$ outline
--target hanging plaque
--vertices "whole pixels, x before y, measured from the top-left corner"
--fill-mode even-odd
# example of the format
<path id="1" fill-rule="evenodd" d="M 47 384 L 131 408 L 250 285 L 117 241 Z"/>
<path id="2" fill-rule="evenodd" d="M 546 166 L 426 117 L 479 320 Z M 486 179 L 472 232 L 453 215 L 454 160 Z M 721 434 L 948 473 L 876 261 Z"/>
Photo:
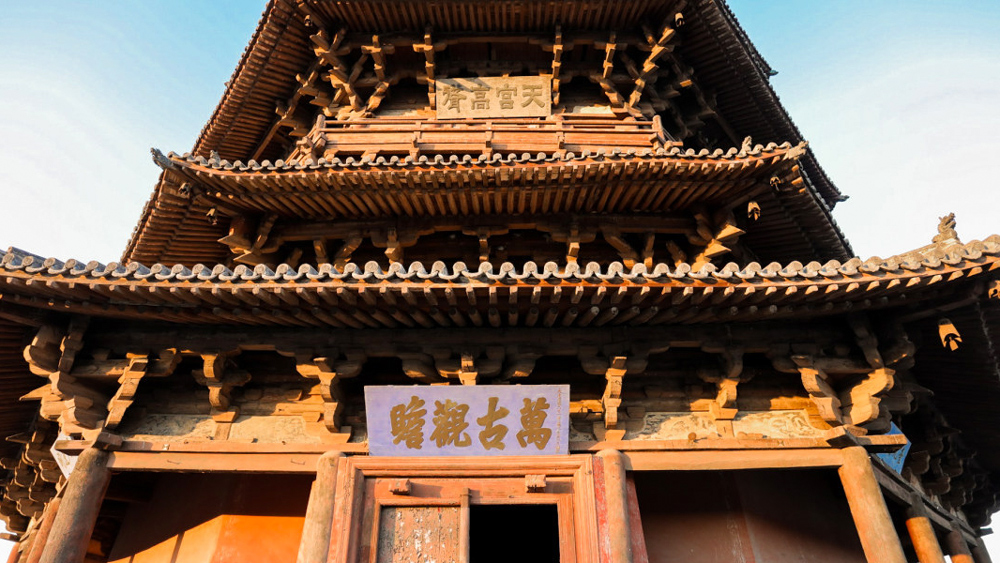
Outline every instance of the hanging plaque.
<path id="1" fill-rule="evenodd" d="M 543 76 L 518 76 L 514 77 L 449 78 L 437 79 L 436 84 L 436 119 L 491 118 L 544 117 L 551 115 L 551 78 Z"/>
<path id="2" fill-rule="evenodd" d="M 569 385 L 477 385 L 473 386 L 370 386 L 365 388 L 365 396 L 369 454 L 376 456 L 420 456 L 551 455 L 568 453 L 569 407 Z"/>

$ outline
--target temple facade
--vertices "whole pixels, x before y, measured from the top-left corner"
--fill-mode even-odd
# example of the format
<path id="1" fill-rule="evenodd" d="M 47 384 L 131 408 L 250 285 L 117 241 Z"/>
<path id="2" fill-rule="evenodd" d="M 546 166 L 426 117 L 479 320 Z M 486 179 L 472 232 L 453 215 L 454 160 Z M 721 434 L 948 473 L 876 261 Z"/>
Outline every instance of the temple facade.
<path id="1" fill-rule="evenodd" d="M 387 562 L 690 563 L 756 562 L 989 563 L 981 538 L 1000 502 L 1000 236 L 963 244 L 947 215 L 925 247 L 887 258 L 857 259 L 831 213 L 842 200 L 768 83 L 772 72 L 721 0 L 271 0 L 215 112 L 188 154 L 152 152 L 162 174 L 119 263 L 64 261 L 10 248 L 0 262 L 0 485 L 0 514 L 17 546 L 9 561 L 59 563 Z"/>

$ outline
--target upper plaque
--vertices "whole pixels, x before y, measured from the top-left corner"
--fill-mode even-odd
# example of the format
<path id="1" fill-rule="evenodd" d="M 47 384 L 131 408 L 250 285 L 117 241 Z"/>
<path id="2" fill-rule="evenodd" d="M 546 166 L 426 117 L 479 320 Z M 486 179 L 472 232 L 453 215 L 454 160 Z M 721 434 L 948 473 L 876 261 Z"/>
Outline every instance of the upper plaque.
<path id="1" fill-rule="evenodd" d="M 516 77 L 444 78 L 436 80 L 436 119 L 490 118 L 543 117 L 551 116 L 551 78 L 542 76 L 520 76 Z"/>

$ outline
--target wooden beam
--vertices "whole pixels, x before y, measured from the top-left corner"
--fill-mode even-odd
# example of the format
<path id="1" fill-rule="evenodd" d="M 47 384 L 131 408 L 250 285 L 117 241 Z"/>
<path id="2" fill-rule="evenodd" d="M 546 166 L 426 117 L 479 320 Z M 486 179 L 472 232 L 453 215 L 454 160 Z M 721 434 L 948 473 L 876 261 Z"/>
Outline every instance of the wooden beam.
<path id="1" fill-rule="evenodd" d="M 844 459 L 841 450 L 828 448 L 800 449 L 789 449 L 783 450 L 722 450 L 708 451 L 702 450 L 680 451 L 628 451 L 622 452 L 627 461 L 627 469 L 634 471 L 711 470 L 768 469 L 840 467 Z"/>

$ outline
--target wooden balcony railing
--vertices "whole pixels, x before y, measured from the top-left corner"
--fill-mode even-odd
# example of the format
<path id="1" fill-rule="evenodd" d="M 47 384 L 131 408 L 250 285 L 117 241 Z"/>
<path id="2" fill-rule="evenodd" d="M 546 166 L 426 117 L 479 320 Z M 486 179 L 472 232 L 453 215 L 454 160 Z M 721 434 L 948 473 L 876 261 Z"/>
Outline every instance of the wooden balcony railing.
<path id="1" fill-rule="evenodd" d="M 474 119 L 452 120 L 382 118 L 336 121 L 318 120 L 312 131 L 301 140 L 294 156 L 302 157 L 389 156 L 448 154 L 491 155 L 495 153 L 560 153 L 605 150 L 654 149 L 678 145 L 663 128 L 657 115 L 651 121 L 633 121 L 579 118 L 554 120 L 510 119 Z"/>

